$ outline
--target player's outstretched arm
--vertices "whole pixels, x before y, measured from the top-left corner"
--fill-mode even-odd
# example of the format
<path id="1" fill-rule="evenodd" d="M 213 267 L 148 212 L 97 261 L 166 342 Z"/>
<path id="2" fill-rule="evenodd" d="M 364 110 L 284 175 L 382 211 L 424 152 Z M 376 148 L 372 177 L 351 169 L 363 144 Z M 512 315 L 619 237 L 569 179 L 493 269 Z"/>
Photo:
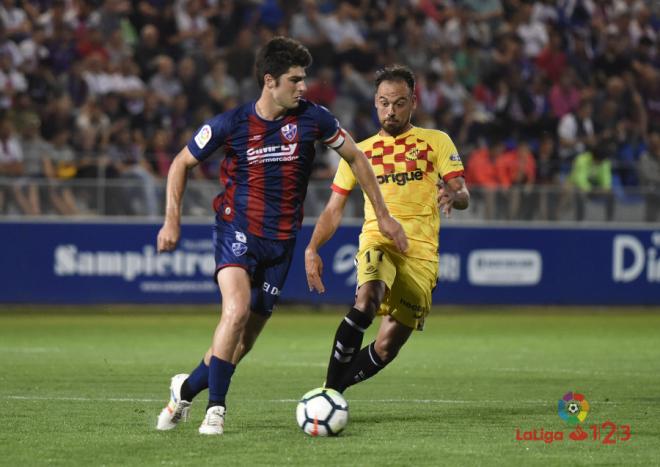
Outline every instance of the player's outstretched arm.
<path id="1" fill-rule="evenodd" d="M 441 211 L 445 216 L 450 217 L 452 209 L 466 210 L 469 204 L 470 196 L 463 177 L 455 177 L 444 183 L 439 187 L 438 194 L 438 205 Z"/>
<path id="2" fill-rule="evenodd" d="M 336 192 L 332 192 L 329 200 L 318 219 L 311 238 L 305 250 L 305 268 L 308 284 L 310 291 L 315 290 L 319 293 L 323 293 L 325 290 L 322 280 L 323 263 L 318 251 L 335 233 L 341 221 L 348 196 L 340 194 Z"/>
<path id="3" fill-rule="evenodd" d="M 343 145 L 337 150 L 341 157 L 348 162 L 359 183 L 371 202 L 375 212 L 378 222 L 379 229 L 385 237 L 392 240 L 399 251 L 404 252 L 408 249 L 408 241 L 401 224 L 391 216 L 380 191 L 379 187 L 372 168 L 363 152 L 356 146 L 350 135 L 346 134 L 345 141 Z"/>
<path id="4" fill-rule="evenodd" d="M 196 166 L 199 162 L 191 153 L 187 147 L 184 147 L 174 159 L 168 173 L 167 179 L 166 198 L 165 217 L 163 225 L 158 233 L 157 242 L 157 248 L 158 252 L 171 251 L 175 249 L 180 237 L 180 225 L 182 200 L 186 185 L 189 170 Z"/>

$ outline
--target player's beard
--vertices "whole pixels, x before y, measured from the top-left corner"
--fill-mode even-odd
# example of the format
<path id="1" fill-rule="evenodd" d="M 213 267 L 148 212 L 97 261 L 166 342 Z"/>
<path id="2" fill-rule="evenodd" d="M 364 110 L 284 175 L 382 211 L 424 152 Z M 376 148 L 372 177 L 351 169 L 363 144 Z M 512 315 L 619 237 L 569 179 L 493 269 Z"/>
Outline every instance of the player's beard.
<path id="1" fill-rule="evenodd" d="M 381 122 L 381 126 L 386 132 L 392 136 L 396 136 L 404 132 L 408 126 L 409 120 L 394 120 L 386 119 Z"/>

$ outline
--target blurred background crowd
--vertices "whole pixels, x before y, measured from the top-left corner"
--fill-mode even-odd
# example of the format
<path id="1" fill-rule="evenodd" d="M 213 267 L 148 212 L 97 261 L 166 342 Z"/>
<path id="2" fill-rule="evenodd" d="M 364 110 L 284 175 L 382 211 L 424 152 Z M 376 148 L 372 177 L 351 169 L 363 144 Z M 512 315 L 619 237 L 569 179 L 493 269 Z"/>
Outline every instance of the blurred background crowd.
<path id="1" fill-rule="evenodd" d="M 660 213 L 660 2 L 649 0 L 352 0 L 348 1 L 284 0 L 0 0 L 0 213 L 18 215 L 161 215 L 164 182 L 171 160 L 203 121 L 259 94 L 252 71 L 256 50 L 274 35 L 292 36 L 308 46 L 315 60 L 309 71 L 307 98 L 330 108 L 358 141 L 378 130 L 373 108 L 373 76 L 377 68 L 403 62 L 416 72 L 418 105 L 414 124 L 445 130 L 453 137 L 465 164 L 467 181 L 475 200 L 470 215 L 480 219 L 585 219 L 594 205 L 603 220 L 659 221 Z M 211 198 L 218 190 L 218 157 L 196 169 L 186 205 L 188 215 L 209 215 Z M 306 213 L 316 215 L 328 193 L 338 156 L 319 147 Z"/>

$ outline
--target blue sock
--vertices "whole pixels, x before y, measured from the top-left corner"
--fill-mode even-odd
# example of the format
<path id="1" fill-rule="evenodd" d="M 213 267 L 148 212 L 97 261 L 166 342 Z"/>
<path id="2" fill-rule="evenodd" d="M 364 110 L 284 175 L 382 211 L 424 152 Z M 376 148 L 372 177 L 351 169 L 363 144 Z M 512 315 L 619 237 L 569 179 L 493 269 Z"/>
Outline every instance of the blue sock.
<path id="1" fill-rule="evenodd" d="M 195 396 L 208 387 L 209 371 L 209 367 L 205 364 L 203 358 L 199 365 L 195 368 L 184 382 L 181 388 L 181 399 L 187 401 L 191 402 Z"/>
<path id="2" fill-rule="evenodd" d="M 209 367 L 209 407 L 218 405 L 225 406 L 225 400 L 228 390 L 231 378 L 236 367 L 231 363 L 213 356 L 212 355 Z"/>

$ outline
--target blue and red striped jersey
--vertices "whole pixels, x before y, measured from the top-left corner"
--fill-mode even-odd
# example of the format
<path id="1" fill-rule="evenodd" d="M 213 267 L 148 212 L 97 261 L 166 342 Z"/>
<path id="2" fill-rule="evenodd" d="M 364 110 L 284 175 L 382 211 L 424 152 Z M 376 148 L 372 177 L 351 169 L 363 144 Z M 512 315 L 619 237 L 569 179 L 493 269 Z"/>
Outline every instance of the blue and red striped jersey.
<path id="1" fill-rule="evenodd" d="M 219 148 L 224 148 L 225 156 L 220 169 L 220 178 L 225 190 L 215 198 L 214 207 L 219 218 L 233 223 L 238 227 L 257 236 L 272 239 L 288 239 L 295 236 L 302 222 L 304 201 L 315 155 L 315 142 L 320 141 L 334 149 L 338 149 L 344 142 L 344 133 L 334 116 L 326 108 L 302 99 L 297 107 L 288 111 L 283 118 L 273 121 L 263 120 L 255 111 L 255 100 L 211 118 L 198 130 L 187 146 L 194 157 L 201 161 L 209 157 Z"/>

